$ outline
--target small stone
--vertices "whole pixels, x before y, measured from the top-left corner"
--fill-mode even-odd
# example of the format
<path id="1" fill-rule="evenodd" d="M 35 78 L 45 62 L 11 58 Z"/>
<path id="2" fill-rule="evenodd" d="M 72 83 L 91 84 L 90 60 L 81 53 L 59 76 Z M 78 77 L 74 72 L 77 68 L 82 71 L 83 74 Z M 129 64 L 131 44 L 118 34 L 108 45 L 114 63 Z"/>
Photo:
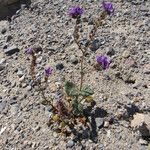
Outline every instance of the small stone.
<path id="1" fill-rule="evenodd" d="M 64 67 L 65 66 L 61 63 L 58 63 L 56 66 L 57 71 L 58 70 L 62 70 Z"/>
<path id="2" fill-rule="evenodd" d="M 20 79 L 19 77 L 19 82 L 23 82 L 25 78 L 24 74 Z"/>
<path id="3" fill-rule="evenodd" d="M 109 127 L 109 122 L 107 121 L 104 122 L 104 127 L 107 128 Z"/>
<path id="4" fill-rule="evenodd" d="M 4 70 L 6 66 L 4 64 L 0 64 L 0 71 Z"/>
<path id="5" fill-rule="evenodd" d="M 93 51 L 97 51 L 95 50 L 99 49 L 100 45 L 101 45 L 99 40 L 97 39 L 95 39 L 92 43 L 90 49 Z"/>
<path id="6" fill-rule="evenodd" d="M 52 83 L 50 86 L 50 91 L 53 93 L 57 91 L 57 87 L 55 83 Z"/>
<path id="7" fill-rule="evenodd" d="M 27 91 L 31 91 L 32 89 L 32 85 L 31 87 L 30 85 L 26 87 Z"/>
<path id="8" fill-rule="evenodd" d="M 139 143 L 142 145 L 148 145 L 148 142 L 146 140 L 140 139 L 139 138 Z"/>
<path id="9" fill-rule="evenodd" d="M 26 83 L 22 83 L 22 88 L 28 87 L 27 86 L 27 84 Z"/>
<path id="10" fill-rule="evenodd" d="M 144 65 L 143 73 L 146 74 L 150 74 L 150 64 L 145 64 L 147 65 Z"/>
<path id="11" fill-rule="evenodd" d="M 12 115 L 17 115 L 17 114 L 19 110 L 19 108 L 17 104 L 13 105 L 12 105 L 10 110 Z"/>
<path id="12" fill-rule="evenodd" d="M 127 70 L 128 69 L 132 67 L 135 67 L 136 66 L 136 62 L 133 60 L 134 59 L 130 57 L 128 58 L 124 61 L 124 66 Z"/>
<path id="13" fill-rule="evenodd" d="M 55 138 L 59 137 L 58 136 L 58 135 L 55 131 L 53 134 L 54 139 Z"/>
<path id="14" fill-rule="evenodd" d="M 7 30 L 6 28 L 3 28 L 1 31 L 2 34 L 5 34 Z"/>
<path id="15" fill-rule="evenodd" d="M 6 105 L 6 101 L 2 101 L 1 103 L 0 101 L 0 114 L 3 110 L 4 108 L 5 110 Z"/>
<path id="16" fill-rule="evenodd" d="M 12 39 L 14 38 L 10 35 L 8 35 L 6 41 L 7 42 L 8 42 Z"/>
<path id="17" fill-rule="evenodd" d="M 34 129 L 34 131 L 38 132 L 41 128 L 40 126 L 36 126 Z"/>
<path id="18" fill-rule="evenodd" d="M 130 55 L 130 51 L 126 50 L 125 50 L 122 55 L 123 58 L 128 58 Z"/>
<path id="19" fill-rule="evenodd" d="M 113 48 L 109 48 L 105 51 L 107 51 L 107 55 L 109 56 L 113 56 L 115 53 L 114 49 Z"/>
<path id="20" fill-rule="evenodd" d="M 8 55 L 12 55 L 13 54 L 20 51 L 18 47 L 16 46 L 12 46 L 8 48 L 9 49 L 4 50 L 4 53 Z"/>
<path id="21" fill-rule="evenodd" d="M 74 141 L 72 140 L 70 140 L 68 141 L 66 146 L 70 148 L 74 146 Z"/>
<path id="22" fill-rule="evenodd" d="M 21 77 L 24 75 L 24 72 L 21 70 L 18 70 L 17 74 L 20 78 Z"/>
<path id="23" fill-rule="evenodd" d="M 76 56 L 75 55 L 71 55 L 70 58 L 70 62 L 74 64 L 77 64 L 78 62 L 78 60 Z"/>
<path id="24" fill-rule="evenodd" d="M 99 128 L 99 129 L 103 127 L 104 123 L 104 119 L 102 118 L 97 118 L 95 119 L 97 128 Z"/>

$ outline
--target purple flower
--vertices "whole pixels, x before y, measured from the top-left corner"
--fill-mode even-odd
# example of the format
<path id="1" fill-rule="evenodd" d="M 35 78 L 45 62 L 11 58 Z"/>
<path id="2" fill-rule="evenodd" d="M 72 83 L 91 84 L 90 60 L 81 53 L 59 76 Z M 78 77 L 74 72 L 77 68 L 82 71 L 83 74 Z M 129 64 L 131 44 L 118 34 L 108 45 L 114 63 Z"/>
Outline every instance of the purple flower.
<path id="1" fill-rule="evenodd" d="M 50 76 L 52 73 L 53 69 L 51 67 L 47 67 L 45 70 L 45 74 L 46 76 Z"/>
<path id="2" fill-rule="evenodd" d="M 114 13 L 114 11 L 113 4 L 110 2 L 103 2 L 102 4 L 104 9 L 109 15 L 113 13 Z"/>
<path id="3" fill-rule="evenodd" d="M 27 48 L 25 52 L 28 54 L 33 54 L 33 48 L 29 47 L 30 48 Z"/>
<path id="4" fill-rule="evenodd" d="M 75 19 L 76 18 L 82 15 L 84 11 L 83 8 L 76 6 L 72 7 L 69 9 L 69 15 L 73 18 Z"/>
<path id="5" fill-rule="evenodd" d="M 111 62 L 110 61 L 107 56 L 103 55 L 100 55 L 96 56 L 96 58 L 97 62 L 101 65 L 103 69 L 108 69 Z"/>

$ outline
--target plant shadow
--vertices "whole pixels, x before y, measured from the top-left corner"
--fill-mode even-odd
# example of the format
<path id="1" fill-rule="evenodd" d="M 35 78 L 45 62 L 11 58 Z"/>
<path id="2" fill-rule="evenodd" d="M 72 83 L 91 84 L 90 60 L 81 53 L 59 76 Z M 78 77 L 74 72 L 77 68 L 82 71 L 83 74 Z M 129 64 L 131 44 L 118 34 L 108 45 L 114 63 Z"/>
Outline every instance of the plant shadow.
<path id="1" fill-rule="evenodd" d="M 89 125 L 89 126 L 84 127 L 86 128 L 81 127 L 81 131 L 80 129 L 79 131 L 73 128 L 72 132 L 74 135 L 74 142 L 77 142 L 81 144 L 82 146 L 81 142 L 82 140 L 89 139 L 93 142 L 96 143 L 98 142 L 98 130 L 100 129 L 98 126 L 97 128 L 96 118 L 100 118 L 102 119 L 107 116 L 107 111 L 101 108 L 97 107 L 96 107 L 93 112 L 92 107 L 93 106 L 90 106 L 84 109 L 84 114 L 88 119 L 87 118 Z M 103 126 L 100 127 L 102 128 Z"/>
<path id="2" fill-rule="evenodd" d="M 3 20 L 7 20 L 7 19 L 12 17 L 16 12 L 16 11 L 20 9 L 22 4 L 25 4 L 27 8 L 31 3 L 31 0 L 19 0 L 18 2 L 8 5 L 0 5 L 0 21 Z"/>

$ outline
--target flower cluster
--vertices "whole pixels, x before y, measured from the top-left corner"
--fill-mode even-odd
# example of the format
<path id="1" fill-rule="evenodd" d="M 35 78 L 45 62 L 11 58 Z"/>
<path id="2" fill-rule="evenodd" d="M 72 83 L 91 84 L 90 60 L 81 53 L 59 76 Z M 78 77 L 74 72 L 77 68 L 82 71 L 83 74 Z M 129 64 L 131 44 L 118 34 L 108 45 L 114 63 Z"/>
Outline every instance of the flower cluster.
<path id="1" fill-rule="evenodd" d="M 109 68 L 110 62 L 110 61 L 107 56 L 103 55 L 100 55 L 96 56 L 96 58 L 97 62 L 101 65 L 104 70 Z"/>
<path id="2" fill-rule="evenodd" d="M 33 48 L 29 47 L 30 48 L 27 48 L 25 52 L 27 53 L 25 54 L 31 54 L 29 55 L 33 54 Z"/>
<path id="3" fill-rule="evenodd" d="M 84 11 L 83 8 L 76 6 L 72 7 L 69 9 L 69 14 L 72 18 L 76 19 L 77 17 L 81 17 L 81 15 L 82 15 Z"/>
<path id="4" fill-rule="evenodd" d="M 45 74 L 47 77 L 51 75 L 53 71 L 54 70 L 50 67 L 46 67 L 48 68 L 45 68 Z"/>
<path id="5" fill-rule="evenodd" d="M 103 2 L 102 5 L 104 9 L 109 15 L 113 13 L 114 13 L 114 9 L 112 3 L 108 2 Z"/>

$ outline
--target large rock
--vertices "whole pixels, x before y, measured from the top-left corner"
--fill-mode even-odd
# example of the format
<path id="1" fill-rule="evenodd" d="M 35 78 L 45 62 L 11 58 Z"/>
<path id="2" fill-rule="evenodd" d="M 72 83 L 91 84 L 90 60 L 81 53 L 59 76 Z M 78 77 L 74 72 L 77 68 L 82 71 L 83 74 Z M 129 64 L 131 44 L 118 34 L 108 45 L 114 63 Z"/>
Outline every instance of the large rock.
<path id="1" fill-rule="evenodd" d="M 20 0 L 0 0 L 0 6 L 3 5 L 9 5 L 19 1 Z"/>
<path id="2" fill-rule="evenodd" d="M 134 115 L 134 118 L 131 122 L 131 127 L 133 127 L 135 129 L 139 130 L 143 137 L 144 136 L 150 136 L 150 115 L 146 114 L 145 114 L 138 113 Z"/>
<path id="3" fill-rule="evenodd" d="M 10 55 L 14 54 L 15 53 L 20 51 L 18 47 L 14 45 L 10 47 L 5 50 L 4 51 L 5 54 Z"/>

